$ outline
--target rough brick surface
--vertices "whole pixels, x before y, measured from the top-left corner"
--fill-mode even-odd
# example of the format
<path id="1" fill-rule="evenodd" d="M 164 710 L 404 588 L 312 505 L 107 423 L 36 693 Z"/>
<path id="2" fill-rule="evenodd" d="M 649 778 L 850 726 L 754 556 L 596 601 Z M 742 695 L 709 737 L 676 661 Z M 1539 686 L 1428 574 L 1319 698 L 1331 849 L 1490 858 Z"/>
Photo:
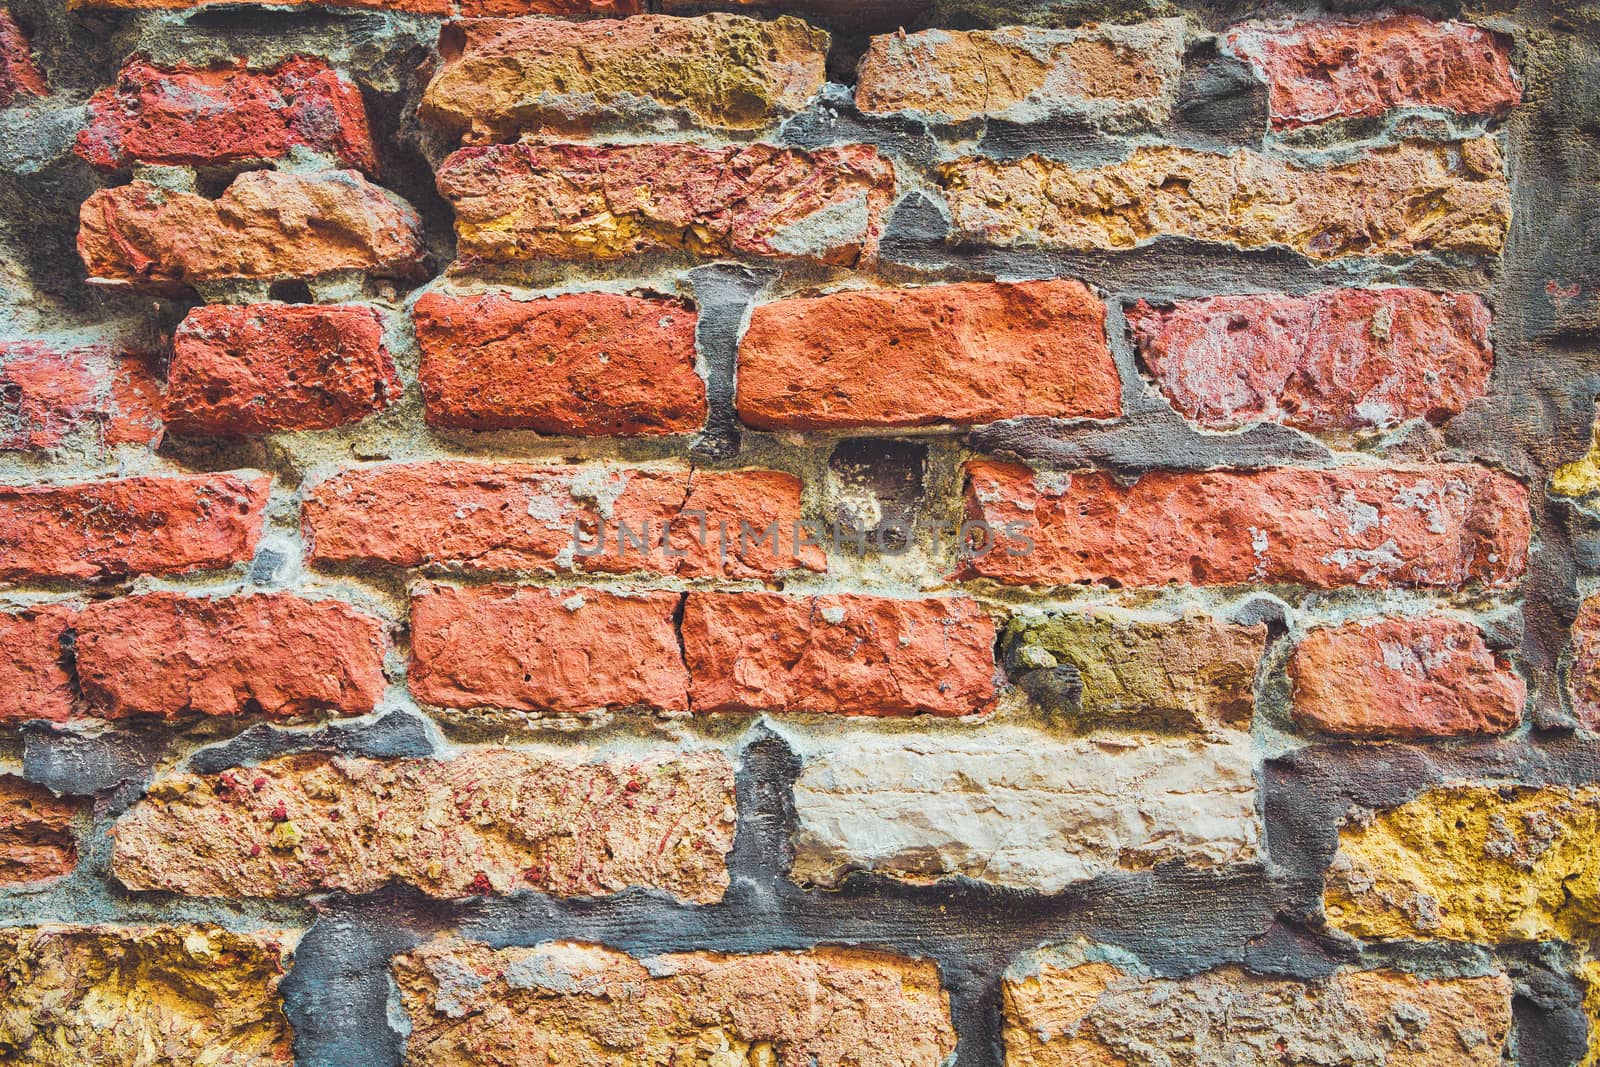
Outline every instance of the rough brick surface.
<path id="1" fill-rule="evenodd" d="M 1489 311 L 1479 296 L 1399 289 L 1333 290 L 1304 297 L 1273 295 L 1211 297 L 1158 308 L 1140 301 L 1127 314 L 1145 366 L 1177 410 L 1208 428 L 1226 429 L 1254 421 L 1274 421 L 1314 431 L 1387 427 L 1415 417 L 1441 423 L 1485 393 L 1493 363 Z"/>
<path id="2" fill-rule="evenodd" d="M 648 252 L 679 252 L 698 257 L 738 255 L 806 258 L 837 266 L 868 265 L 874 258 L 896 182 L 892 164 L 868 146 L 851 145 L 806 151 L 761 144 L 711 149 L 683 143 L 583 145 L 558 143 L 505 145 L 461 149 L 438 168 L 438 189 L 455 211 L 458 262 L 466 266 L 542 259 L 613 261 Z"/>
<path id="3" fill-rule="evenodd" d="M 1105 26 L 1083 31 L 1007 27 L 992 31 L 929 30 L 914 34 L 894 33 L 873 37 L 859 65 L 855 96 L 857 107 L 865 113 L 906 113 L 938 122 L 959 122 L 979 117 L 1016 122 L 1038 121 L 1065 116 L 1081 116 L 1112 126 L 1159 123 L 1167 118 L 1178 91 L 1184 36 L 1181 20 L 1170 19 L 1130 26 Z"/>
<path id="4" fill-rule="evenodd" d="M 994 624 L 978 605 L 963 598 L 899 599 L 853 595 L 802 597 L 755 593 L 690 593 L 683 614 L 683 646 L 691 678 L 690 694 L 696 712 L 785 711 L 891 716 L 913 714 L 965 715 L 986 711 L 994 699 Z"/>
<path id="5" fill-rule="evenodd" d="M 1301 727 L 1335 735 L 1361 737 L 1451 737 L 1502 733 L 1520 724 L 1527 687 L 1505 659 L 1491 654 L 1477 629 L 1469 623 L 1445 617 L 1362 619 L 1342 626 L 1314 628 L 1299 641 L 1287 666 L 1294 689 L 1294 714 Z"/>
<path id="6" fill-rule="evenodd" d="M 292 1031 L 278 994 L 296 934 L 280 930 L 240 933 L 213 926 L 45 926 L 0 929 L 0 1046 L 14 1067 L 105 1067 L 112 1064 L 157 1064 L 167 1067 L 293 1063 Z"/>
<path id="7" fill-rule="evenodd" d="M 495 950 L 479 942 L 440 937 L 396 959 L 393 968 L 403 1005 L 413 1024 L 410 1062 L 418 1067 L 447 1067 L 470 1062 L 544 1062 L 590 1067 L 619 1063 L 804 1064 L 900 1067 L 941 1062 L 954 1051 L 955 1037 L 937 967 L 931 962 L 855 948 L 820 947 L 809 951 L 742 955 L 706 952 L 664 954 L 640 959 L 599 945 L 557 942 Z M 474 975 L 470 989 L 461 989 L 461 974 Z"/>
<path id="8" fill-rule="evenodd" d="M 77 850 L 72 826 L 86 806 L 81 800 L 57 797 L 47 789 L 12 775 L 0 775 L 0 886 L 11 887 L 53 880 L 71 873 L 77 862 Z"/>
<path id="9" fill-rule="evenodd" d="M 345 8 L 427 15 L 449 15 L 452 10 L 452 0 L 282 0 L 283 6 L 339 9 Z M 215 4 L 232 3 L 234 0 L 67 0 L 68 9 L 154 11 L 208 7 Z M 264 4 L 264 0 L 250 0 L 252 5 Z M 280 0 L 274 0 L 273 6 L 278 6 Z"/>
<path id="10" fill-rule="evenodd" d="M 621 17 L 642 12 L 642 0 L 243 0 L 243 6 L 328 8 L 434 16 L 457 15 L 466 17 L 541 15 L 550 16 L 598 16 Z M 67 0 L 67 9 L 154 10 L 201 8 L 219 4 L 238 7 L 242 0 Z"/>
<path id="11" fill-rule="evenodd" d="M 1030 551 L 1022 539 L 1001 537 L 995 550 L 967 561 L 966 573 L 1013 583 L 1114 583 L 1122 585 L 1288 583 L 1324 588 L 1355 585 L 1455 588 L 1471 583 L 1508 587 L 1525 570 L 1530 538 L 1527 489 L 1504 473 L 1466 463 L 1320 469 L 1281 468 L 1252 472 L 1152 472 L 1125 486 L 1105 473 L 1039 473 L 1020 465 L 975 461 L 967 465 L 967 514 L 1000 532 L 1013 523 L 1034 541 Z"/>
<path id="12" fill-rule="evenodd" d="M 1083 171 L 1036 155 L 1016 160 L 962 158 L 939 167 L 958 240 L 969 244 L 1085 250 L 1131 249 L 1162 238 L 1185 238 L 1246 248 L 1282 247 L 1322 261 L 1357 255 L 1405 255 L 1432 250 L 1487 256 L 1499 253 L 1510 221 L 1509 192 L 1499 148 L 1493 139 L 1480 138 L 1449 145 L 1412 140 L 1371 150 L 1349 162 L 1319 167 L 1292 163 L 1249 151 L 1224 155 L 1165 145 L 1134 148 L 1126 161 Z"/>
<path id="13" fill-rule="evenodd" d="M 529 888 L 560 897 L 591 896 L 640 886 L 703 904 L 720 899 L 729 881 L 724 859 L 734 840 L 733 769 L 724 756 L 713 753 L 668 754 L 593 762 L 532 752 L 477 748 L 454 759 L 381 761 L 316 754 L 292 756 L 218 775 L 174 774 L 158 781 L 116 825 L 112 872 L 129 889 L 164 889 L 193 895 L 292 898 L 319 891 L 372 892 L 391 882 L 415 886 L 430 897 L 452 898 Z"/>
<path id="14" fill-rule="evenodd" d="M 47 95 L 49 91 L 44 78 L 34 61 L 27 36 L 18 25 L 9 11 L 0 10 L 0 109 L 7 108 L 32 98 Z"/>
<path id="15" fill-rule="evenodd" d="M 66 665 L 69 634 L 76 618 L 76 610 L 68 605 L 46 604 L 0 615 L 0 721 L 13 722 L 37 719 L 63 721 L 72 717 L 74 709 L 74 680 Z"/>
<path id="16" fill-rule="evenodd" d="M 695 370 L 696 312 L 683 301 L 597 292 L 566 294 L 545 299 L 521 300 L 502 294 L 468 297 L 429 292 L 414 305 L 416 335 L 423 352 L 420 374 L 429 425 L 473 429 L 530 429 L 550 434 L 601 435 L 658 435 L 696 432 L 704 424 L 707 410 L 705 386 Z"/>
<path id="17" fill-rule="evenodd" d="M 269 71 L 250 71 L 241 64 L 203 69 L 158 67 L 137 59 L 124 67 L 116 85 L 98 93 L 90 100 L 88 124 L 78 135 L 75 152 L 92 165 L 106 169 L 124 169 L 134 163 L 202 166 L 281 158 L 297 147 L 325 155 L 338 164 L 376 174 L 378 163 L 359 89 L 321 62 L 296 57 Z"/>
<path id="18" fill-rule="evenodd" d="M 977 283 L 919 288 L 854 291 L 761 304 L 755 310 L 740 346 L 737 403 L 740 420 L 755 428 L 810 431 L 853 427 L 980 423 L 1027 415 L 1109 419 L 1121 414 L 1120 381 L 1106 340 L 1104 306 L 1083 284 L 1073 281 L 1043 281 L 1009 285 Z"/>
<path id="19" fill-rule="evenodd" d="M 1600 912 L 1600 855 L 1593 846 L 1600 829 L 1600 787 L 1521 788 L 1491 784 L 1450 786 L 1430 790 L 1403 804 L 1343 826 L 1327 876 L 1325 911 L 1329 925 L 1361 939 L 1437 938 L 1489 943 L 1594 937 Z"/>
<path id="20" fill-rule="evenodd" d="M 1591 596 L 1582 603 L 1572 625 L 1571 651 L 1572 659 L 1567 679 L 1572 707 L 1582 723 L 1592 730 L 1600 727 L 1600 597 Z"/>
<path id="21" fill-rule="evenodd" d="M 95 715 L 115 718 L 142 714 L 171 718 L 252 714 L 299 716 L 323 711 L 355 716 L 373 710 L 384 691 L 383 656 L 387 645 L 381 622 L 337 600 L 309 600 L 283 593 L 214 598 L 171 593 L 154 593 L 93 603 L 76 616 L 76 664 L 84 699 Z"/>
<path id="22" fill-rule="evenodd" d="M 71 484 L 0 487 L 0 581 L 115 578 L 140 574 L 176 574 L 230 566 L 252 559 L 259 538 L 270 478 L 233 474 L 165 477 L 153 476 Z"/>
<path id="23" fill-rule="evenodd" d="M 398 399 L 403 388 L 383 340 L 384 322 L 375 310 L 366 307 L 258 304 L 201 306 L 191 310 L 174 335 L 163 413 L 169 428 L 178 433 L 236 436 L 287 430 L 325 429 L 358 421 Z"/>
<path id="24" fill-rule="evenodd" d="M 1267 637 L 1266 626 L 1233 624 L 1196 612 L 1176 618 L 1100 607 L 1083 611 L 1019 614 L 1007 625 L 1004 648 L 1014 681 L 1052 717 L 1083 731 L 1111 728 L 1154 728 L 1208 732 L 1220 726 L 1247 726 L 1254 709 L 1254 682 Z"/>
<path id="25" fill-rule="evenodd" d="M 1595 16 L 1584 0 L 1456 9 L 1085 0 L 7 0 L 27 43 L 0 17 L 0 933 L 61 921 L 166 925 L 175 954 L 114 931 L 50 973 L 0 964 L 0 1067 L 258 1067 L 1600 1067 L 1600 423 L 1600 215 Z M 197 925 L 304 927 L 292 972 L 245 966 L 199 937 Z"/>
<path id="26" fill-rule="evenodd" d="M 61 348 L 42 341 L 0 342 L 0 451 L 37 451 L 68 444 L 75 434 L 86 433 L 97 447 L 106 448 L 124 444 L 153 445 L 161 439 L 162 425 L 158 412 L 160 385 L 149 359 L 101 345 Z"/>
<path id="27" fill-rule="evenodd" d="M 735 15 L 713 14 L 690 18 L 656 15 L 578 23 L 523 19 L 474 20 L 452 25 L 441 38 L 441 64 L 424 92 L 421 115 L 477 144 L 511 139 L 524 130 L 582 130 L 598 123 L 680 117 L 695 125 L 730 130 L 761 129 L 803 108 L 823 85 L 828 35 L 793 17 L 759 21 Z"/>
<path id="28" fill-rule="evenodd" d="M 413 661 L 410 679 L 413 694 L 423 703 L 454 708 L 494 707 L 538 713 L 577 713 L 635 706 L 670 712 L 688 710 L 687 676 L 673 619 L 683 597 L 676 592 L 633 592 L 618 594 L 596 589 L 491 587 L 471 589 L 427 585 L 413 594 L 411 608 Z"/>
<path id="29" fill-rule="evenodd" d="M 355 469 L 312 487 L 305 498 L 304 523 L 313 561 L 324 564 L 386 564 L 405 567 L 438 566 L 545 573 L 643 571 L 689 577 L 766 578 L 793 569 L 824 570 L 825 560 L 819 548 L 797 544 L 792 530 L 800 518 L 800 481 L 789 474 L 758 470 L 694 473 L 680 467 L 583 467 L 437 462 Z M 782 534 L 776 544 L 760 537 L 774 521 Z M 743 542 L 741 522 L 750 527 Z"/>
<path id="30" fill-rule="evenodd" d="M 1521 98 L 1520 86 L 1510 66 L 1507 42 L 1482 29 L 1459 22 L 1434 22 L 1417 15 L 1403 14 L 1377 18 L 1322 19 L 1299 23 L 1286 20 L 1242 24 L 1229 31 L 1225 39 L 1230 51 L 1248 61 L 1267 84 L 1273 126 L 1289 129 L 1334 118 L 1375 116 L 1395 107 L 1436 107 L 1471 115 L 1505 115 Z"/>
<path id="31" fill-rule="evenodd" d="M 851 737 L 839 746 L 807 757 L 793 791 L 796 811 L 794 878 L 824 886 L 837 886 L 853 871 L 868 871 L 915 883 L 959 875 L 985 882 L 1052 893 L 1116 870 L 1178 860 L 1197 867 L 1254 861 L 1259 837 L 1253 758 L 1248 738 L 1239 733 L 1220 742 L 1161 738 L 1064 739 L 994 729 L 972 737 Z"/>
<path id="32" fill-rule="evenodd" d="M 410 206 L 351 171 L 301 173 L 259 169 L 239 175 L 215 201 L 190 193 L 172 192 L 143 181 L 93 193 L 81 207 L 78 249 L 90 276 L 97 281 L 145 285 L 160 288 L 232 279 L 270 279 L 312 276 L 338 271 L 367 271 L 376 276 L 415 277 L 425 260 L 418 218 Z"/>
<path id="33" fill-rule="evenodd" d="M 1325 979 L 1304 982 L 1255 975 L 1233 965 L 1183 978 L 1159 978 L 1141 972 L 1136 964 L 1118 964 L 1116 955 L 1083 960 L 1088 953 L 1065 945 L 1066 952 L 1046 948 L 1026 956 L 1009 970 L 1001 990 L 1007 1067 L 1083 1067 L 1140 1062 L 1147 1049 L 1162 1049 L 1162 1062 L 1173 1067 L 1195 1067 L 1223 1063 L 1378 1063 L 1419 1067 L 1496 1067 L 1511 1032 L 1511 980 L 1502 974 L 1429 980 L 1386 970 L 1342 970 Z"/>

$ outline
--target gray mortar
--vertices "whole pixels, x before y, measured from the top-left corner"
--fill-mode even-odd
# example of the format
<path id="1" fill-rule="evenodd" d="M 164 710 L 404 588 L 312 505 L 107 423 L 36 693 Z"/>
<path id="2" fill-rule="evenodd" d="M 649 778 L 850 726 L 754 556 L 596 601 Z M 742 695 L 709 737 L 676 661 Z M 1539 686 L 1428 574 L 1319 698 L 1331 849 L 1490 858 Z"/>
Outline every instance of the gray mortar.
<path id="1" fill-rule="evenodd" d="M 250 584 L 344 597 L 394 622 L 398 653 L 385 665 L 392 686 L 377 714 L 334 724 L 223 723 L 67 728 L 32 723 L 2 745 L 26 777 L 59 792 L 96 795 L 77 833 L 83 861 L 67 880 L 0 897 L 0 921 L 216 921 L 238 928 L 307 927 L 283 991 L 301 1067 L 384 1067 L 401 1062 L 405 1029 L 386 970 L 389 957 L 442 930 L 507 946 L 557 938 L 600 941 L 637 954 L 693 949 L 752 951 L 848 941 L 934 957 L 951 995 L 960 1067 L 999 1067 L 999 983 L 1006 968 L 1031 947 L 1080 938 L 1128 952 L 1155 974 L 1182 975 L 1232 961 L 1264 973 L 1316 978 L 1348 963 L 1396 965 L 1439 976 L 1503 968 L 1516 979 L 1514 1062 L 1530 1067 L 1563 1067 L 1581 1056 L 1585 1032 L 1570 946 L 1363 945 L 1322 929 L 1320 894 L 1339 823 L 1354 809 L 1392 805 L 1454 778 L 1561 784 L 1600 782 L 1600 745 L 1572 728 L 1558 672 L 1577 602 L 1600 582 L 1600 522 L 1584 508 L 1539 493 L 1550 471 L 1586 451 L 1600 380 L 1600 127 L 1600 8 L 1576 0 L 1484 8 L 1407 4 L 1434 17 L 1468 16 L 1514 37 L 1527 100 L 1501 131 L 1514 184 L 1514 222 L 1499 264 L 1432 256 L 1311 263 L 1293 254 L 1170 241 L 1116 255 L 954 247 L 930 167 L 962 153 L 1043 154 L 1086 167 L 1113 161 L 1140 142 L 1317 154 L 1331 135 L 1370 142 L 1468 129 L 1426 112 L 1269 138 L 1260 86 L 1207 35 L 1241 18 L 1305 12 L 1306 8 L 1216 1 L 1188 8 L 1155 0 L 876 0 L 832 5 L 830 76 L 846 82 L 869 31 L 1030 23 L 1049 26 L 1187 13 L 1194 28 L 1173 120 L 1164 128 L 1115 137 L 1082 120 L 938 126 L 856 113 L 846 84 L 830 84 L 809 109 L 765 136 L 800 147 L 867 141 L 895 160 L 902 182 L 875 274 L 768 261 L 707 264 L 661 255 L 620 264 L 508 267 L 498 279 L 529 289 L 645 289 L 691 296 L 699 306 L 698 355 L 711 406 L 706 431 L 694 438 L 580 441 L 519 433 L 437 433 L 423 429 L 407 294 L 346 277 L 311 281 L 317 300 L 364 298 L 385 310 L 407 393 L 398 405 L 354 428 L 234 442 L 169 437 L 157 456 L 101 454 L 80 440 L 45 458 L 0 457 L 7 479 L 78 478 L 157 471 L 256 468 L 276 474 L 267 535 L 255 563 L 227 574 L 110 584 L 93 595 L 161 588 L 219 592 Z M 827 459 L 846 434 L 799 437 L 742 431 L 733 412 L 736 348 L 754 302 L 844 286 L 1057 276 L 1081 277 L 1105 296 L 1128 416 L 1114 424 L 1025 419 L 975 429 L 890 435 L 928 445 L 919 515 L 949 519 L 961 513 L 961 464 L 974 453 L 1009 456 L 1052 467 L 1103 466 L 1129 476 L 1150 470 L 1439 458 L 1496 464 L 1534 487 L 1537 548 L 1521 591 L 1503 596 L 1291 589 L 1029 590 L 973 582 L 964 588 L 1001 619 L 1021 605 L 1055 608 L 1102 602 L 1267 620 L 1275 637 L 1257 681 L 1263 864 L 1203 872 L 1176 867 L 1112 874 L 1049 897 L 959 880 L 922 888 L 857 874 L 838 892 L 804 889 L 786 877 L 797 751 L 783 739 L 823 736 L 835 725 L 817 718 L 688 720 L 619 712 L 576 731 L 500 726 L 473 738 L 589 749 L 670 743 L 715 744 L 739 755 L 739 827 L 725 900 L 692 908 L 643 892 L 566 902 L 534 893 L 442 903 L 404 889 L 286 903 L 208 900 L 122 890 L 107 872 L 110 825 L 156 775 L 181 767 L 206 773 L 314 748 L 378 757 L 448 755 L 457 745 L 405 692 L 405 594 L 414 574 L 297 570 L 301 489 L 349 463 L 410 458 L 676 460 L 712 470 L 762 465 L 804 477 L 806 515 L 826 520 L 839 503 Z M 433 190 L 431 170 L 450 148 L 413 117 L 437 21 L 369 12 L 214 8 L 191 13 L 69 15 L 59 0 L 13 0 L 54 90 L 49 100 L 0 114 L 0 336 L 158 345 L 194 301 L 86 286 L 74 249 L 78 204 L 106 180 L 69 154 L 86 99 L 135 51 L 162 63 L 322 55 L 361 83 L 380 150 L 383 184 L 419 209 L 436 264 L 453 259 L 450 211 Z M 1225 434 L 1196 432 L 1147 387 L 1122 327 L 1121 309 L 1132 300 L 1389 283 L 1478 291 L 1495 311 L 1493 392 L 1436 433 L 1409 430 L 1340 444 L 1274 425 Z M 1508 739 L 1444 744 L 1325 744 L 1291 733 L 1282 664 L 1293 636 L 1316 623 L 1437 603 L 1470 616 L 1515 657 L 1530 686 L 1530 721 Z M 950 546 L 923 537 L 904 555 L 860 561 L 832 552 L 829 573 L 785 579 L 792 592 L 861 588 L 906 595 L 940 588 L 954 561 Z M 5 593 L 8 604 L 89 595 L 48 584 Z M 966 722 L 877 724 L 884 732 L 970 731 Z M 1041 725 L 1038 710 L 1012 697 L 999 716 Z M 260 299 L 256 286 L 218 286 L 211 299 Z M 624 583 L 678 589 L 708 584 L 646 578 Z M 1545 285 L 1584 286 L 1574 298 L 1552 298 Z M 476 584 L 506 575 L 439 575 Z M 426 287 L 470 284 L 451 275 Z"/>

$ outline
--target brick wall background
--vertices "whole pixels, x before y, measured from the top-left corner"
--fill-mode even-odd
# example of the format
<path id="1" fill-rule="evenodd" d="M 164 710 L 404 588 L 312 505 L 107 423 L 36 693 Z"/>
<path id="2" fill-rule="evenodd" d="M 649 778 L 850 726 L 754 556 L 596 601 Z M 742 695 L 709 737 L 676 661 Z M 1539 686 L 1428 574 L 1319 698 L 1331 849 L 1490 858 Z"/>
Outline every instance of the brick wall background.
<path id="1" fill-rule="evenodd" d="M 593 1065 L 1589 1065 L 1600 1061 L 1600 574 L 1600 443 L 1590 445 L 1600 376 L 1600 10 L 1579 0 L 1381 10 L 1128 0 L 358 0 L 261 6 L 154 0 L 12 0 L 0 30 L 0 1064 Z M 960 523 L 989 524 L 987 552 L 961 540 Z"/>

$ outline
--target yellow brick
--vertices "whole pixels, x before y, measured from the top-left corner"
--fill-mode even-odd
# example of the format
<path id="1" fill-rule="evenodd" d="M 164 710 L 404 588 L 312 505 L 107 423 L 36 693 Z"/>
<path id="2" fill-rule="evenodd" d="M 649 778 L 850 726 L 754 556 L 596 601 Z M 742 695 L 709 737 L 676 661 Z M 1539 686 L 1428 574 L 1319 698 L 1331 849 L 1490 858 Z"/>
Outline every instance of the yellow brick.
<path id="1" fill-rule="evenodd" d="M 1457 786 L 1432 789 L 1407 803 L 1344 827 L 1328 876 L 1324 905 L 1330 926 L 1364 939 L 1431 938 L 1484 942 L 1588 938 L 1600 923 L 1600 851 L 1595 848 L 1600 822 L 1600 787 L 1535 789 L 1514 787 Z"/>

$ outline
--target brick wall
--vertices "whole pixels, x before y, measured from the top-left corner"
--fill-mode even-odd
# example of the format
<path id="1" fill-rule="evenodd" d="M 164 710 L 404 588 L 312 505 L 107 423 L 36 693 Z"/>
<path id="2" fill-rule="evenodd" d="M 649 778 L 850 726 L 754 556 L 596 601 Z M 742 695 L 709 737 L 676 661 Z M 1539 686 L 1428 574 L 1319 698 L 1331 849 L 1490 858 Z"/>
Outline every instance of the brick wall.
<path id="1" fill-rule="evenodd" d="M 356 1067 L 638 1064 L 717 1067 L 1594 1066 L 1600 1057 L 1600 489 L 1600 300 L 1600 24 L 1581 2 L 1340 11 L 1140 0 L 284 0 L 10 0 L 0 35 L 0 1064 Z"/>

